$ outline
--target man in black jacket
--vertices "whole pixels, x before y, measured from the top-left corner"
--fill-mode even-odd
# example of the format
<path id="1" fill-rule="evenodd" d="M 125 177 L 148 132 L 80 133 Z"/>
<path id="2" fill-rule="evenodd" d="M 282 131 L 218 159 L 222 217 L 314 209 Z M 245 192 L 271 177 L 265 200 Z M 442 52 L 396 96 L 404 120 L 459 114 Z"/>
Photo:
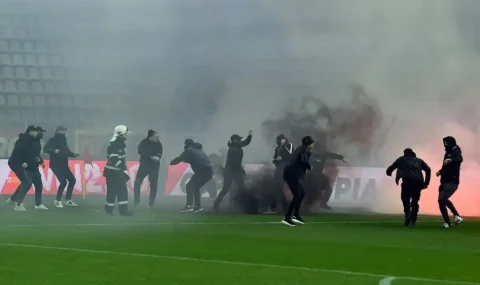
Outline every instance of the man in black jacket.
<path id="1" fill-rule="evenodd" d="M 290 226 L 296 226 L 296 223 L 301 224 L 306 224 L 300 216 L 300 212 L 301 204 L 305 194 L 303 183 L 307 170 L 311 170 L 312 167 L 309 161 L 314 144 L 314 140 L 309 136 L 302 138 L 302 145 L 296 149 L 292 155 L 290 160 L 286 165 L 284 169 L 284 180 L 288 185 L 293 195 L 293 198 L 289 206 L 286 214 L 282 222 L 284 224 Z"/>
<path id="2" fill-rule="evenodd" d="M 415 226 L 419 209 L 419 202 L 422 190 L 427 188 L 430 182 L 431 174 L 431 168 L 421 159 L 416 157 L 416 155 L 411 148 L 404 149 L 404 155 L 396 160 L 392 165 L 387 168 L 386 172 L 387 176 L 391 176 L 394 170 L 397 170 L 395 181 L 397 185 L 402 178 L 401 191 L 401 197 L 403 205 L 405 217 L 404 226 Z M 423 176 L 422 171 L 425 171 L 425 181 Z"/>
<path id="3" fill-rule="evenodd" d="M 283 179 L 284 168 L 286 163 L 290 160 L 290 158 L 294 150 L 294 147 L 283 134 L 279 134 L 276 139 L 277 146 L 274 153 L 273 159 L 273 163 L 275 167 L 274 176 L 274 182 L 270 206 L 270 213 L 277 213 L 277 201 L 283 192 L 282 192 L 285 182 Z"/>
<path id="4" fill-rule="evenodd" d="M 39 166 L 46 167 L 41 156 L 41 139 L 43 136 L 44 129 L 38 126 L 28 126 L 25 132 L 20 134 L 8 162 L 9 166 L 19 179 L 21 183 L 14 193 L 8 201 L 15 204 L 14 210 L 19 211 L 26 211 L 23 202 L 25 196 L 33 184 L 35 189 L 35 209 L 40 210 L 47 210 L 49 209 L 42 204 L 42 196 L 43 186 L 40 172 L 38 168 Z"/>
<path id="5" fill-rule="evenodd" d="M 192 139 L 186 139 L 184 143 L 184 151 L 176 158 L 171 161 L 169 165 L 176 165 L 182 162 L 190 164 L 190 166 L 194 174 L 186 185 L 187 199 L 185 208 L 180 211 L 182 212 L 193 212 L 195 213 L 203 211 L 201 204 L 201 195 L 200 188 L 204 186 L 213 176 L 213 168 L 210 160 L 203 150 L 203 146 L 199 143 L 195 143 Z"/>
<path id="6" fill-rule="evenodd" d="M 441 176 L 438 201 L 441 214 L 444 220 L 443 228 L 450 228 L 451 224 L 448 213 L 447 208 L 451 211 L 454 216 L 455 222 L 457 224 L 461 223 L 463 219 L 459 214 L 452 202 L 450 201 L 450 197 L 457 191 L 460 180 L 460 172 L 461 164 L 463 161 L 462 152 L 454 137 L 448 136 L 443 139 L 445 150 L 443 165 L 441 169 L 436 173 L 436 177 Z"/>
<path id="7" fill-rule="evenodd" d="M 246 173 L 242 166 L 243 156 L 243 150 L 242 148 L 249 145 L 251 141 L 252 137 L 252 131 L 249 131 L 249 135 L 246 139 L 242 141 L 242 137 L 237 134 L 232 135 L 227 145 L 229 147 L 227 155 L 227 160 L 225 165 L 224 176 L 224 184 L 222 189 L 214 203 L 214 211 L 218 211 L 220 204 L 225 196 L 229 191 L 232 184 L 234 180 L 240 192 L 246 191 L 245 178 Z"/>
<path id="8" fill-rule="evenodd" d="M 134 201 L 136 207 L 140 202 L 140 191 L 141 185 L 146 176 L 148 176 L 150 186 L 149 207 L 152 208 L 157 194 L 159 170 L 160 168 L 160 162 L 163 152 L 163 147 L 161 141 L 160 143 L 158 133 L 153 130 L 149 130 L 146 138 L 142 140 L 138 146 L 138 153 L 140 156 L 140 165 L 138 169 L 134 184 Z"/>
<path id="9" fill-rule="evenodd" d="M 50 168 L 58 179 L 59 183 L 56 198 L 53 204 L 58 208 L 63 208 L 63 205 L 61 201 L 65 186 L 67 190 L 65 198 L 65 206 L 73 207 L 77 207 L 78 205 L 72 201 L 72 196 L 75 184 L 76 184 L 76 179 L 69 167 L 68 162 L 68 158 L 74 158 L 79 156 L 70 150 L 67 143 L 66 134 L 67 129 L 62 126 L 56 127 L 55 135 L 49 139 L 44 147 L 44 152 L 50 154 Z"/>

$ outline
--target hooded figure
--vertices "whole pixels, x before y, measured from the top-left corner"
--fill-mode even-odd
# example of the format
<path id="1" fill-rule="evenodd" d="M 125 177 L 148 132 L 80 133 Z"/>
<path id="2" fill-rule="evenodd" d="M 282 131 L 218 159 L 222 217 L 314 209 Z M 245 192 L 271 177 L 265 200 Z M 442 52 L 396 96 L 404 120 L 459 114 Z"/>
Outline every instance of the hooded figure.
<path id="1" fill-rule="evenodd" d="M 293 153 L 290 160 L 287 163 L 284 169 L 284 174 L 283 176 L 285 181 L 288 185 L 292 193 L 293 197 L 282 223 L 290 226 L 294 226 L 297 224 L 304 224 L 303 220 L 300 216 L 300 212 L 301 204 L 305 195 L 303 181 L 307 171 L 312 169 L 310 162 L 311 151 L 313 150 L 314 140 L 309 136 L 302 138 L 302 146 L 298 147 Z"/>
<path id="2" fill-rule="evenodd" d="M 113 210 L 115 206 L 115 201 L 118 201 L 120 215 L 125 216 L 132 216 L 132 213 L 128 211 L 128 196 L 127 181 L 131 178 L 124 172 L 127 170 L 126 157 L 126 146 L 125 141 L 129 133 L 129 131 L 127 127 L 123 125 L 119 125 L 114 128 L 114 133 L 107 149 L 107 156 L 108 160 L 105 166 L 103 175 L 106 179 L 107 188 L 107 192 L 105 208 L 106 213 L 113 216 Z"/>
<path id="3" fill-rule="evenodd" d="M 138 153 L 140 156 L 140 164 L 136 176 L 134 184 L 134 202 L 136 207 L 140 202 L 140 195 L 141 185 L 146 177 L 148 176 L 150 185 L 149 208 L 152 208 L 157 194 L 159 170 L 160 168 L 160 162 L 163 152 L 163 147 L 161 141 L 160 143 L 158 133 L 153 130 L 149 130 L 146 137 L 142 140 L 138 146 Z"/>
<path id="4" fill-rule="evenodd" d="M 67 190 L 65 198 L 65 205 L 71 207 L 77 207 L 78 205 L 72 201 L 72 196 L 75 184 L 76 184 L 76 179 L 69 167 L 68 163 L 68 159 L 78 157 L 78 155 L 70 150 L 67 143 L 66 132 L 67 128 L 60 126 L 56 128 L 55 135 L 49 139 L 44 147 L 44 152 L 50 154 L 50 167 L 59 182 L 56 198 L 53 204 L 58 208 L 63 208 L 62 197 L 65 187 L 67 187 Z"/>
<path id="5" fill-rule="evenodd" d="M 442 139 L 445 149 L 442 168 L 435 174 L 441 177 L 439 192 L 439 197 L 438 199 L 440 211 L 444 220 L 443 228 L 451 228 L 451 223 L 448 214 L 447 207 L 451 211 L 454 216 L 456 224 L 462 223 L 463 219 L 459 214 L 452 202 L 450 201 L 450 197 L 457 191 L 460 180 L 460 172 L 461 164 L 463 161 L 462 152 L 454 137 L 448 136 Z"/>
<path id="6" fill-rule="evenodd" d="M 194 173 L 186 186 L 187 197 L 186 206 L 180 212 L 195 212 L 195 213 L 203 211 L 201 204 L 201 195 L 200 188 L 204 186 L 213 176 L 213 169 L 210 160 L 203 150 L 203 146 L 199 143 L 194 142 L 192 139 L 186 139 L 184 143 L 184 151 L 176 158 L 171 161 L 169 165 L 176 165 L 181 162 L 188 163 Z"/>
<path id="7" fill-rule="evenodd" d="M 270 213 L 274 213 L 277 212 L 277 201 L 279 197 L 284 197 L 284 195 L 281 195 L 285 183 L 283 179 L 283 175 L 285 164 L 289 161 L 292 154 L 293 154 L 294 148 L 293 144 L 289 142 L 285 135 L 281 134 L 276 137 L 276 142 L 277 146 L 275 149 L 273 159 L 273 164 L 275 165 L 274 178 L 274 183 L 272 191 L 270 206 Z"/>
<path id="8" fill-rule="evenodd" d="M 220 204 L 229 191 L 232 184 L 234 180 L 238 188 L 239 192 L 246 192 L 245 177 L 246 173 L 242 166 L 243 156 L 243 150 L 242 148 L 250 144 L 252 137 L 252 131 L 249 131 L 249 135 L 246 139 L 242 141 L 242 137 L 237 134 L 232 135 L 229 142 L 227 144 L 229 148 L 227 155 L 227 160 L 225 165 L 224 178 L 224 184 L 222 189 L 214 203 L 214 211 L 219 211 Z"/>
<path id="9" fill-rule="evenodd" d="M 416 157 L 415 151 L 414 153 L 412 149 L 408 148 L 404 150 L 404 155 L 398 158 L 392 165 L 387 168 L 386 172 L 387 176 L 392 176 L 393 171 L 397 170 L 395 181 L 397 185 L 402 178 L 401 191 L 401 198 L 404 210 L 405 219 L 404 226 L 415 226 L 419 209 L 419 202 L 422 190 L 428 187 L 431 177 L 431 168 L 421 159 Z M 424 179 L 422 171 L 425 171 L 425 179 Z"/>

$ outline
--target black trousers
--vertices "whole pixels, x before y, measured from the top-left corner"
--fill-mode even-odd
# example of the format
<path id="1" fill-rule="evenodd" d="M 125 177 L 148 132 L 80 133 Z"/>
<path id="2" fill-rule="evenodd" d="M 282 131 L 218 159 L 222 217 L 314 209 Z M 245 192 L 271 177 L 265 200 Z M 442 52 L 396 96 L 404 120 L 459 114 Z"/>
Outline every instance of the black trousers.
<path id="1" fill-rule="evenodd" d="M 439 196 L 438 200 L 440 211 L 444 220 L 444 222 L 450 224 L 450 221 L 447 209 L 448 207 L 454 216 L 459 216 L 459 214 L 454 205 L 450 200 L 450 197 L 455 193 L 458 188 L 458 184 L 454 183 L 443 183 L 440 185 L 439 192 Z"/>
<path id="2" fill-rule="evenodd" d="M 285 176 L 285 180 L 289 187 L 292 193 L 293 197 L 293 198 L 289 205 L 287 212 L 285 216 L 285 219 L 291 219 L 293 215 L 294 216 L 299 216 L 302 202 L 305 196 L 305 193 L 303 184 L 303 180 L 298 178 L 299 177 L 292 176 L 286 175 Z"/>
<path id="3" fill-rule="evenodd" d="M 19 205 L 22 203 L 26 195 L 32 186 L 33 183 L 35 191 L 35 205 L 38 206 L 42 204 L 42 198 L 43 184 L 41 179 L 41 175 L 38 169 L 34 170 L 34 171 L 21 168 L 17 169 L 11 169 L 16 175 L 19 179 L 21 183 L 11 197 L 11 200 L 15 202 Z"/>
<path id="4" fill-rule="evenodd" d="M 239 171 L 234 171 L 226 169 L 225 168 L 224 175 L 224 184 L 222 189 L 214 203 L 214 208 L 217 210 L 224 198 L 228 193 L 233 182 L 235 182 L 238 188 L 239 192 L 243 192 L 246 191 L 247 187 L 246 188 L 245 182 L 244 173 Z"/>
<path id="5" fill-rule="evenodd" d="M 186 205 L 189 206 L 201 207 L 201 194 L 200 190 L 213 176 L 213 169 L 204 169 L 206 170 L 198 171 L 194 174 L 186 185 L 187 198 Z"/>
<path id="6" fill-rule="evenodd" d="M 107 193 L 106 198 L 105 211 L 110 214 L 112 213 L 115 206 L 115 202 L 118 201 L 120 214 L 124 215 L 128 213 L 128 190 L 127 186 L 128 176 L 123 171 L 106 169 L 105 168 L 104 175 L 106 177 L 106 181 Z"/>
<path id="7" fill-rule="evenodd" d="M 416 222 L 418 216 L 419 208 L 419 203 L 421 196 L 421 192 L 423 188 L 423 182 L 412 182 L 404 181 L 401 186 L 401 198 L 404 210 L 405 218 L 409 218 L 411 222 Z"/>
<path id="8" fill-rule="evenodd" d="M 144 164 L 140 164 L 135 180 L 134 185 L 134 201 L 136 204 L 140 203 L 141 185 L 146 177 L 148 176 L 150 186 L 149 205 L 152 206 L 154 202 L 157 195 L 158 187 L 159 167 L 152 167 Z"/>
<path id="9" fill-rule="evenodd" d="M 67 164 L 67 166 L 63 167 L 59 167 L 51 168 L 53 172 L 58 180 L 60 184 L 58 186 L 56 198 L 57 201 L 61 201 L 62 197 L 65 187 L 67 187 L 67 190 L 65 198 L 67 201 L 71 200 L 75 184 L 76 184 L 76 179 L 70 169 Z"/>

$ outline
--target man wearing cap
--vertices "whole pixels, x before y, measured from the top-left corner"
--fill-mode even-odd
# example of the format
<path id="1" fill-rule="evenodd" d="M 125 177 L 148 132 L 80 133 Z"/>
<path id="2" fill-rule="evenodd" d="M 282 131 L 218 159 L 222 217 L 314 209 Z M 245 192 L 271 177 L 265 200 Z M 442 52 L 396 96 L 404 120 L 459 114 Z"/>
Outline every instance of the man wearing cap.
<path id="1" fill-rule="evenodd" d="M 224 184 L 222 189 L 214 203 L 214 211 L 218 211 L 221 202 L 228 192 L 234 180 L 238 188 L 239 192 L 246 191 L 245 178 L 246 173 L 242 166 L 243 156 L 243 150 L 242 148 L 249 145 L 251 141 L 252 137 L 252 131 L 250 130 L 248 135 L 246 139 L 242 141 L 242 137 L 237 134 L 232 135 L 229 142 L 227 144 L 229 148 L 228 150 L 224 173 Z"/>
<path id="2" fill-rule="evenodd" d="M 402 178 L 401 191 L 401 197 L 404 209 L 405 219 L 404 226 L 415 226 L 419 209 L 419 202 L 422 190 L 427 188 L 429 184 L 431 176 L 431 168 L 421 159 L 416 157 L 416 155 L 411 148 L 404 149 L 404 155 L 398 158 L 392 165 L 387 168 L 386 172 L 387 176 L 391 176 L 394 170 L 397 170 L 395 181 L 397 185 Z M 425 180 L 424 179 L 422 171 L 424 171 L 426 175 Z"/>
<path id="3" fill-rule="evenodd" d="M 153 130 L 149 130 L 146 138 L 142 140 L 138 146 L 138 153 L 140 156 L 140 165 L 137 172 L 134 184 L 134 202 L 136 207 L 140 202 L 140 191 L 141 185 L 146 176 L 148 176 L 150 186 L 149 207 L 152 208 L 157 194 L 159 170 L 160 166 L 160 162 L 163 152 L 163 147 L 161 141 L 160 143 L 158 133 Z"/>
<path id="4" fill-rule="evenodd" d="M 66 134 L 67 129 L 63 126 L 56 127 L 55 135 L 49 139 L 44 147 L 44 152 L 50 154 L 50 167 L 59 182 L 56 198 L 54 201 L 54 205 L 58 208 L 63 208 L 63 205 L 71 207 L 77 207 L 78 205 L 72 201 L 72 196 L 75 184 L 76 184 L 76 179 L 69 167 L 68 163 L 68 159 L 80 156 L 70 150 L 67 143 Z M 65 186 L 67 188 L 64 205 L 61 201 Z"/>
<path id="5" fill-rule="evenodd" d="M 284 224 L 290 226 L 296 226 L 296 224 L 306 224 L 300 216 L 300 210 L 302 201 L 305 195 L 303 183 L 307 170 L 311 170 L 312 167 L 309 161 L 314 144 L 314 140 L 309 136 L 307 136 L 302 139 L 302 146 L 298 147 L 293 153 L 290 160 L 284 168 L 284 174 L 283 178 L 288 185 L 292 193 L 293 198 L 289 205 L 287 212 L 282 222 Z"/>
<path id="6" fill-rule="evenodd" d="M 190 179 L 186 186 L 187 197 L 186 206 L 181 211 L 182 213 L 191 212 L 197 213 L 203 211 L 201 204 L 201 195 L 200 190 L 213 176 L 213 168 L 210 160 L 203 150 L 203 146 L 199 143 L 194 142 L 192 139 L 186 139 L 184 143 L 184 151 L 176 158 L 171 161 L 169 165 L 176 165 L 182 162 L 190 164 L 190 166 L 194 174 Z"/>
<path id="7" fill-rule="evenodd" d="M 8 202 L 15 203 L 15 211 L 26 211 L 23 202 L 25 196 L 33 184 L 35 189 L 35 209 L 42 210 L 47 210 L 49 209 L 42 204 L 42 194 L 43 186 L 39 169 L 39 166 L 45 167 L 43 160 L 41 157 L 41 139 L 43 136 L 44 129 L 38 126 L 27 126 L 26 132 L 20 134 L 8 162 L 9 166 L 19 179 L 21 183 L 14 193 L 9 199 Z"/>

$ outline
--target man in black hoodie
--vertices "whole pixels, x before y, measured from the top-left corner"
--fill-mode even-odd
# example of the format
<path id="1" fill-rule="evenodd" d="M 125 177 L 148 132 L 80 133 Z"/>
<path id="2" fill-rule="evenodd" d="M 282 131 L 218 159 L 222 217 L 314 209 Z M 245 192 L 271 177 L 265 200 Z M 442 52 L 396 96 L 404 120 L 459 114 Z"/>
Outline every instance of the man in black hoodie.
<path id="1" fill-rule="evenodd" d="M 274 153 L 273 160 L 273 164 L 275 165 L 274 178 L 274 183 L 270 206 L 270 213 L 276 213 L 277 209 L 277 201 L 282 192 L 285 182 L 283 179 L 284 168 L 286 163 L 289 161 L 292 154 L 294 150 L 294 147 L 283 134 L 279 134 L 276 139 L 277 146 Z"/>
<path id="2" fill-rule="evenodd" d="M 38 168 L 39 166 L 46 167 L 41 156 L 41 139 L 45 130 L 38 126 L 28 126 L 25 132 L 20 134 L 8 162 L 9 166 L 19 179 L 21 183 L 14 193 L 9 199 L 8 202 L 15 203 L 15 211 L 26 211 L 23 202 L 25 196 L 33 184 L 35 189 L 35 209 L 42 210 L 47 210 L 49 209 L 42 204 L 42 196 L 43 186 L 40 172 Z"/>
<path id="3" fill-rule="evenodd" d="M 303 183 L 307 170 L 311 170 L 312 167 L 309 161 L 314 144 L 314 140 L 309 136 L 307 136 L 302 139 L 302 146 L 298 147 L 293 153 L 290 160 L 286 165 L 284 169 L 284 174 L 283 176 L 285 181 L 288 185 L 293 195 L 293 198 L 289 206 L 286 214 L 282 222 L 284 224 L 290 226 L 296 226 L 296 223 L 301 224 L 306 224 L 300 216 L 300 207 L 305 194 Z"/>
<path id="4" fill-rule="evenodd" d="M 64 190 L 67 186 L 67 190 L 65 198 L 65 205 L 71 207 L 77 207 L 78 205 L 72 201 L 72 196 L 75 184 L 76 184 L 76 179 L 69 167 L 68 162 L 68 158 L 74 158 L 79 156 L 70 150 L 67 143 L 66 134 L 67 129 L 62 126 L 56 127 L 55 135 L 49 139 L 44 147 L 44 152 L 50 154 L 50 167 L 60 183 L 58 187 L 56 198 L 53 204 L 58 208 L 63 208 L 63 205 L 61 201 Z"/>
<path id="5" fill-rule="evenodd" d="M 459 214 L 452 202 L 450 201 L 450 197 L 457 191 L 460 180 L 460 172 L 461 164 L 463 161 L 462 152 L 454 137 L 448 136 L 443 139 L 445 151 L 442 168 L 436 173 L 436 177 L 441 176 L 438 201 L 441 214 L 444 220 L 443 228 L 450 228 L 451 224 L 448 213 L 447 208 L 451 211 L 454 216 L 455 222 L 457 224 L 461 223 L 463 219 Z"/>
<path id="6" fill-rule="evenodd" d="M 218 211 L 220 204 L 225 196 L 229 191 L 231 186 L 234 181 L 239 189 L 239 192 L 246 191 L 245 178 L 246 173 L 242 166 L 243 156 L 243 150 L 242 148 L 249 145 L 251 141 L 252 137 L 252 131 L 249 131 L 249 135 L 246 139 L 242 141 L 242 137 L 237 134 L 232 135 L 227 145 L 229 147 L 227 155 L 227 160 L 225 165 L 224 176 L 224 184 L 222 189 L 214 203 L 214 211 Z"/>
<path id="7" fill-rule="evenodd" d="M 160 143 L 158 133 L 153 130 L 149 130 L 146 138 L 142 140 L 138 146 L 138 153 L 140 156 L 140 166 L 139 166 L 134 184 L 134 198 L 135 206 L 140 203 L 140 191 L 141 185 L 146 176 L 148 176 L 150 186 L 149 207 L 152 208 L 157 194 L 159 170 L 160 166 L 160 162 L 163 152 L 163 147 L 161 141 Z"/>
<path id="8" fill-rule="evenodd" d="M 403 205 L 405 217 L 404 226 L 415 226 L 419 209 L 419 202 L 422 190 L 427 188 L 430 182 L 431 174 L 431 168 L 421 159 L 416 157 L 416 155 L 411 148 L 404 149 L 404 155 L 398 158 L 392 165 L 387 168 L 386 172 L 387 176 L 391 176 L 394 170 L 397 170 L 395 181 L 397 185 L 402 178 L 401 191 L 401 197 Z M 425 181 L 423 176 L 422 171 L 425 171 Z"/>
<path id="9" fill-rule="evenodd" d="M 213 168 L 210 160 L 203 150 L 203 146 L 199 143 L 195 143 L 192 139 L 186 139 L 184 143 L 184 151 L 176 158 L 171 161 L 169 165 L 176 165 L 182 162 L 190 164 L 190 166 L 194 174 L 186 185 L 187 199 L 185 208 L 180 211 L 182 212 L 193 212 L 195 213 L 203 211 L 201 204 L 201 195 L 200 188 L 204 186 L 213 176 Z"/>

